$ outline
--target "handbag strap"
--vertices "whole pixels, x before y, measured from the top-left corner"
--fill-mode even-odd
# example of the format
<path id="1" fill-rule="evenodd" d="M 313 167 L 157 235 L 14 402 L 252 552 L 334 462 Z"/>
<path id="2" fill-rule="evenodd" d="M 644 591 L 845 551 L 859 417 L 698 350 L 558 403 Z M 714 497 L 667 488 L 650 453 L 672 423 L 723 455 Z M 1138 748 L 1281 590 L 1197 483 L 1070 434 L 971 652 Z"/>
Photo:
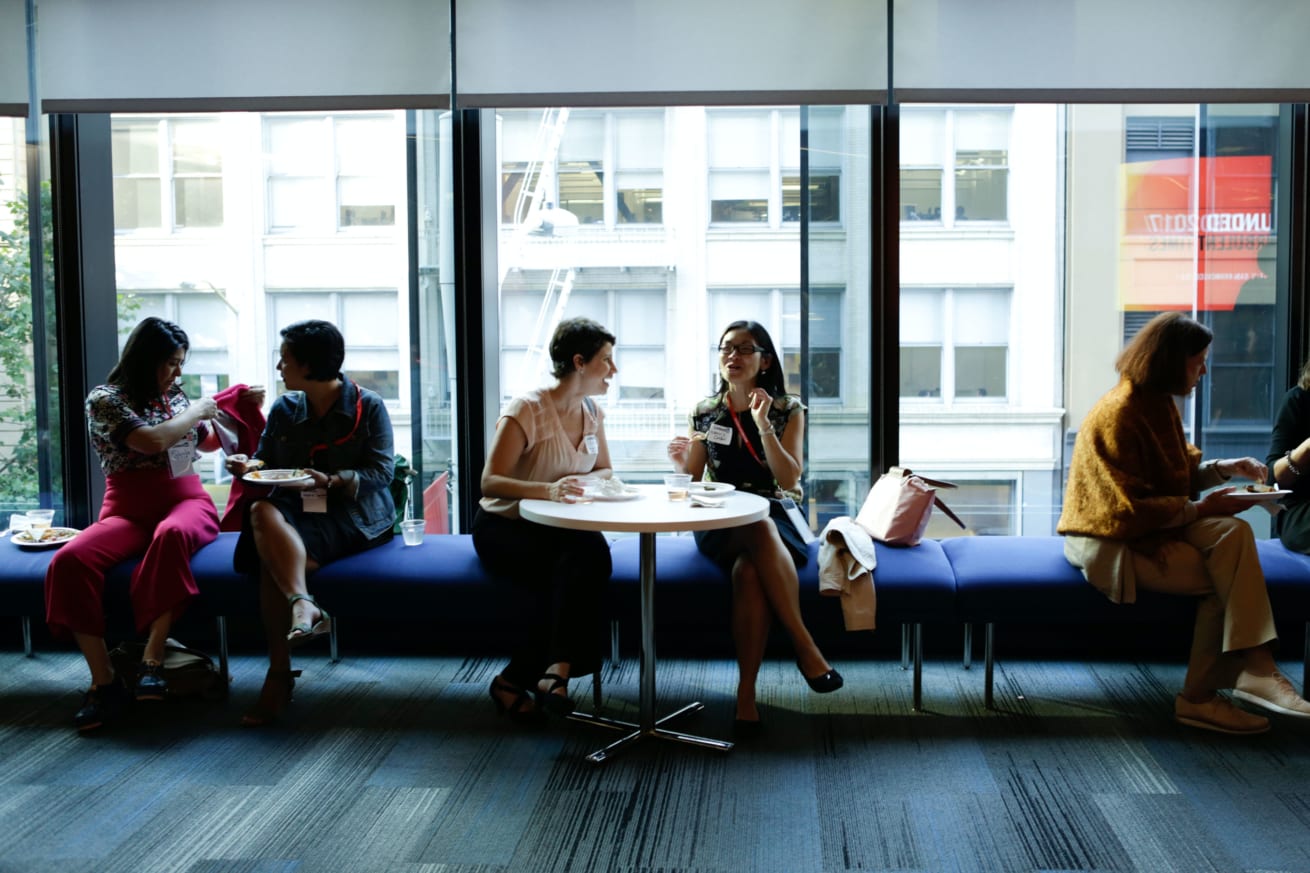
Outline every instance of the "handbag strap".
<path id="1" fill-rule="evenodd" d="M 939 508 L 956 524 L 962 529 L 966 529 L 967 525 L 942 501 L 940 497 L 934 496 L 934 504 Z"/>

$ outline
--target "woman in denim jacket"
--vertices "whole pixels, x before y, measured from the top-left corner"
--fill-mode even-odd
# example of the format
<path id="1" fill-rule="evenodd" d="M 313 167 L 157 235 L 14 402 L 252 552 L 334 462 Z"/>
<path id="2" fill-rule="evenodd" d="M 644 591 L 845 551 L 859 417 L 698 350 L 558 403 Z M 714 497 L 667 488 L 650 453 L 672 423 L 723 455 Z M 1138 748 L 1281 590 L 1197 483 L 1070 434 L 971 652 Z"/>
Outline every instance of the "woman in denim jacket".
<path id="1" fill-rule="evenodd" d="M 393 475 L 393 430 L 382 398 L 341 375 L 345 341 L 334 324 L 310 319 L 283 328 L 278 370 L 288 391 L 275 402 L 254 456 L 230 455 L 226 468 L 235 476 L 278 470 L 293 470 L 302 475 L 293 481 L 279 480 L 268 495 L 250 504 L 234 559 L 238 570 L 260 574 L 261 609 L 270 651 L 270 664 L 257 705 L 243 717 L 243 723 L 252 727 L 275 721 L 289 701 L 298 671 L 291 671 L 290 649 L 331 632 L 331 617 L 307 593 L 306 574 L 334 560 L 378 545 L 391 539 L 396 512 L 389 488 Z"/>

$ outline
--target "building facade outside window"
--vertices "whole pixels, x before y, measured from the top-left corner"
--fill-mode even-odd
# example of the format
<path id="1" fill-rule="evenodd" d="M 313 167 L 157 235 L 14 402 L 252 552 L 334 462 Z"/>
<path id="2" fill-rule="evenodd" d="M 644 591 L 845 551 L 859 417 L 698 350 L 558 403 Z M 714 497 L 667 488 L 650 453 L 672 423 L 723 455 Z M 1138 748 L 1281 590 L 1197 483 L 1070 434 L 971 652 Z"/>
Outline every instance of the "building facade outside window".
<path id="1" fill-rule="evenodd" d="M 966 222 L 1006 222 L 1009 217 L 1009 171 L 1012 112 L 1010 108 L 971 109 L 907 107 L 901 116 L 901 220 L 938 222 L 947 227 Z"/>
<path id="2" fill-rule="evenodd" d="M 223 198 L 223 164 L 218 121 L 211 117 L 157 118 L 122 116 L 115 118 L 111 130 L 113 156 L 115 229 L 120 232 L 169 231 L 221 227 L 224 219 Z"/>

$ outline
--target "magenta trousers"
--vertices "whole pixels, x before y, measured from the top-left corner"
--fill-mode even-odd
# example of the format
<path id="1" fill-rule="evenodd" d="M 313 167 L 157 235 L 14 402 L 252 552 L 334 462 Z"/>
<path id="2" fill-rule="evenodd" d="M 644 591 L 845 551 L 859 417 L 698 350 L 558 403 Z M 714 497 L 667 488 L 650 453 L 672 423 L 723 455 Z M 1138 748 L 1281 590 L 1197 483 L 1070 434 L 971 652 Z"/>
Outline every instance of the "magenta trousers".
<path id="1" fill-rule="evenodd" d="M 99 520 L 58 550 L 48 568 L 45 583 L 47 621 L 56 637 L 66 637 L 70 631 L 103 638 L 105 631 L 103 596 L 105 572 L 122 561 L 142 556 L 130 579 L 130 597 L 137 629 L 143 632 L 160 616 L 173 611 L 175 618 L 199 592 L 189 564 L 192 554 L 218 537 L 219 523 L 215 506 L 196 474 L 173 479 L 165 469 L 123 472 L 109 475 Z"/>

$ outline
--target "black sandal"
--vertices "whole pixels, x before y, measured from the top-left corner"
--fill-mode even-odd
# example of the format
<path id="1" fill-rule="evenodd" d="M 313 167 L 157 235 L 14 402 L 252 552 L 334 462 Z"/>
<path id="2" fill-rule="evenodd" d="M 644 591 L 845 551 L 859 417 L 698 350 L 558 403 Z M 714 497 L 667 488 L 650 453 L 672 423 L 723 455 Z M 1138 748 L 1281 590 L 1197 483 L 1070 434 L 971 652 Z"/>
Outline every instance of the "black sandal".
<path id="1" fill-rule="evenodd" d="M 511 684 L 500 677 L 495 676 L 489 689 L 489 693 L 497 709 L 498 715 L 507 717 L 514 723 L 524 725 L 541 725 L 546 721 L 545 713 L 535 707 L 532 696 L 524 689 Z M 497 692 L 514 695 L 513 700 L 508 706 L 502 701 Z"/>
<path id="2" fill-rule="evenodd" d="M 255 705 L 242 716 L 242 725 L 246 727 L 262 727 L 276 722 L 287 705 L 291 702 L 296 678 L 301 676 L 302 670 L 275 670 L 270 668 L 267 672 L 258 700 Z M 272 690 L 278 683 L 285 684 L 285 692 L 279 696 Z M 274 698 L 278 698 L 278 702 L 274 703 Z"/>
<path id="3" fill-rule="evenodd" d="M 571 698 L 567 696 L 567 687 L 568 679 L 555 673 L 547 672 L 540 677 L 540 681 L 550 681 L 550 687 L 545 691 L 540 690 L 539 685 L 536 691 L 536 700 L 538 707 L 554 715 L 567 716 L 575 710 L 575 705 Z M 565 689 L 565 694 L 561 695 L 554 692 L 561 687 Z"/>

